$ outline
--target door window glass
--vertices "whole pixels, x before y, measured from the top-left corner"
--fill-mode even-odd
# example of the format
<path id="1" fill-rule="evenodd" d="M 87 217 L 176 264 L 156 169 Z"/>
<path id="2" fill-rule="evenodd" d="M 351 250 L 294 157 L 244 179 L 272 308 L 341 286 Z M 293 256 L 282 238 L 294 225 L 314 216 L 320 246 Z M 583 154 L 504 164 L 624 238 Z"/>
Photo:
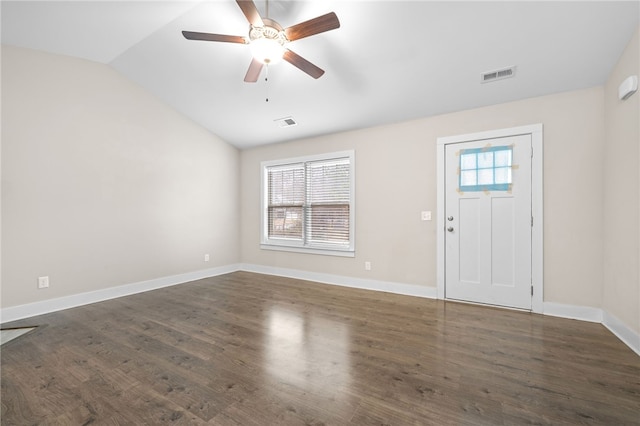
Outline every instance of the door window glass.
<path id="1" fill-rule="evenodd" d="M 512 179 L 512 146 L 501 146 L 499 147 L 489 147 L 470 149 L 465 149 L 460 151 L 460 164 L 459 187 L 461 191 L 473 192 L 474 191 L 505 191 L 511 189 Z"/>

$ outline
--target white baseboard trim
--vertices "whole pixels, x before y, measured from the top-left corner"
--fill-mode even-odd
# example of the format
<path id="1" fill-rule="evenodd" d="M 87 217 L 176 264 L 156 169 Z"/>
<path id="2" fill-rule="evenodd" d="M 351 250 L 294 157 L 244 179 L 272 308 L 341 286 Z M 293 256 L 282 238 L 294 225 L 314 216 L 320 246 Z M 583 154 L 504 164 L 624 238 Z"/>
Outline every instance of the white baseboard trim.
<path id="1" fill-rule="evenodd" d="M 598 308 L 562 304 L 550 302 L 544 302 L 544 315 L 553 316 L 591 322 L 600 323 L 604 326 L 638 355 L 640 355 L 640 335 L 614 316 L 605 310 Z"/>
<path id="2" fill-rule="evenodd" d="M 434 299 L 437 299 L 437 288 L 401 283 L 366 279 L 321 273 L 251 264 L 234 264 L 165 277 L 99 290 L 0 309 L 0 324 L 112 299 L 180 284 L 242 270 L 249 272 L 293 278 L 340 286 Z M 640 356 L 640 335 L 614 316 L 599 308 L 587 307 L 548 302 L 543 303 L 543 314 L 547 315 L 590 322 L 601 323 Z"/>
<path id="3" fill-rule="evenodd" d="M 78 294 L 0 309 L 0 323 L 4 323 L 89 304 L 171 286 L 181 284 L 192 281 L 238 271 L 240 265 L 234 264 L 225 266 L 212 268 L 159 278 Z"/>
<path id="4" fill-rule="evenodd" d="M 603 316 L 601 308 L 585 307 L 583 306 L 569 305 L 551 302 L 543 302 L 543 314 L 546 315 L 565 318 L 569 319 L 573 319 L 591 322 L 602 323 Z"/>
<path id="5" fill-rule="evenodd" d="M 618 319 L 606 311 L 604 311 L 602 324 L 628 346 L 637 354 L 640 356 L 640 333 L 636 332 Z"/>
<path id="6" fill-rule="evenodd" d="M 285 277 L 305 280 L 346 287 L 378 291 L 404 295 L 435 299 L 437 298 L 437 289 L 434 287 L 428 287 L 411 284 L 400 283 L 366 279 L 314 272 L 252 264 L 241 264 L 240 269 L 244 271 Z"/>

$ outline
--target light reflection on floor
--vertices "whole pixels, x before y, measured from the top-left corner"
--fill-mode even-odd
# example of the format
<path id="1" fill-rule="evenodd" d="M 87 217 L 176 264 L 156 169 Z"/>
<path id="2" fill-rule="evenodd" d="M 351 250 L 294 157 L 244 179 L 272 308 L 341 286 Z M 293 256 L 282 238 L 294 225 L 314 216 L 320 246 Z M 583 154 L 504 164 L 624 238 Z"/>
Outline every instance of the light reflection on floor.
<path id="1" fill-rule="evenodd" d="M 268 314 L 268 329 L 265 348 L 265 370 L 275 381 L 299 387 L 317 395 L 332 397 L 340 390 L 348 389 L 351 383 L 350 370 L 349 328 L 344 324 L 306 312 L 300 312 L 280 307 L 273 307 Z"/>

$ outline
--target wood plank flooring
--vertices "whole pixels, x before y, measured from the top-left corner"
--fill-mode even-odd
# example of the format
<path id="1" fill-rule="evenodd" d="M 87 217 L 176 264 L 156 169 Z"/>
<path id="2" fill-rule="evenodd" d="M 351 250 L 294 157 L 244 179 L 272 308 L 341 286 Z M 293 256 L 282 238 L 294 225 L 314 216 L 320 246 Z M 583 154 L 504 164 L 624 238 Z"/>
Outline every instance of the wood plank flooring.
<path id="1" fill-rule="evenodd" d="M 640 424 L 640 358 L 601 325 L 519 312 L 345 288 L 244 272 L 235 273 L 23 320 L 5 326 L 40 325 L 36 330 L 6 344 L 1 350 L 1 425 L 164 425 L 470 425 L 573 424 L 625 425 Z"/>

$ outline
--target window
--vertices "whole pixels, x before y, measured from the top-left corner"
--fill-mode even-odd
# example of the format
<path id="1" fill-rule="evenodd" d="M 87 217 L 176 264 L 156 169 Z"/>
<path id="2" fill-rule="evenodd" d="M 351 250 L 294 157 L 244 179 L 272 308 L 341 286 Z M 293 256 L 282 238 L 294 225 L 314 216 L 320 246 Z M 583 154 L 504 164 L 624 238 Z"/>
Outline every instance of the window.
<path id="1" fill-rule="evenodd" d="M 349 151 L 322 155 L 262 163 L 262 248 L 350 256 L 354 256 L 354 151 Z"/>
<path id="2" fill-rule="evenodd" d="M 460 155 L 460 165 L 459 186 L 461 191 L 506 191 L 511 189 L 512 179 L 512 146 L 500 146 L 461 150 Z"/>

